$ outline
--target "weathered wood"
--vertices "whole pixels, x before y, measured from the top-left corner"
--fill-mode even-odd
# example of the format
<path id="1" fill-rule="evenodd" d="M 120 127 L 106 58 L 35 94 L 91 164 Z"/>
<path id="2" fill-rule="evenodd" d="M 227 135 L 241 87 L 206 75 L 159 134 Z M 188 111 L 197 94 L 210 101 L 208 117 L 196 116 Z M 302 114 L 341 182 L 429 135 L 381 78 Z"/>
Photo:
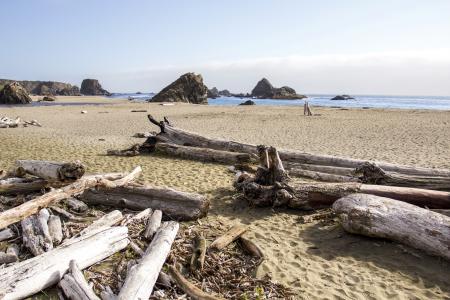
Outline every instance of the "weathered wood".
<path id="1" fill-rule="evenodd" d="M 39 222 L 37 216 L 33 215 L 21 221 L 22 234 L 23 244 L 35 257 L 47 251 L 52 249 L 52 245 L 49 245 L 44 239 L 40 231 L 39 226 Z"/>
<path id="2" fill-rule="evenodd" d="M 211 162 L 227 164 L 235 164 L 248 163 L 252 161 L 252 157 L 254 159 L 256 158 L 252 155 L 247 153 L 243 153 L 233 152 L 203 148 L 193 147 L 174 144 L 166 143 L 156 143 L 155 146 L 155 151 L 167 155 L 174 156 L 186 159 L 197 160 L 207 162 Z"/>
<path id="3" fill-rule="evenodd" d="M 37 217 L 39 233 L 43 238 L 44 244 L 47 252 L 53 248 L 53 243 L 52 238 L 50 234 L 48 226 L 48 222 L 50 217 L 50 214 L 46 208 L 44 208 L 39 211 Z"/>
<path id="4" fill-rule="evenodd" d="M 137 299 L 148 299 L 151 294 L 162 267 L 170 251 L 171 246 L 179 229 L 179 223 L 170 221 L 172 222 L 164 222 L 158 230 L 139 263 L 132 267 L 124 283 L 118 296 L 118 299 L 122 300 Z"/>
<path id="5" fill-rule="evenodd" d="M 62 200 L 81 193 L 86 189 L 102 185 L 106 182 L 111 182 L 105 176 L 99 175 L 92 175 L 90 176 L 85 176 L 73 183 L 60 189 L 53 190 L 41 196 L 35 198 L 16 207 L 0 213 L 0 229 L 4 228 L 25 218 L 35 213 L 40 209 L 48 206 Z M 128 184 L 134 177 L 139 175 L 142 169 L 138 166 L 135 170 L 121 179 L 114 181 L 114 186 L 120 186 L 124 184 Z"/>
<path id="6" fill-rule="evenodd" d="M 156 143 L 169 143 L 194 147 L 206 148 L 225 151 L 258 154 L 257 146 L 248 144 L 205 137 L 198 134 L 186 131 L 173 126 L 167 121 L 158 122 L 150 115 L 148 115 L 150 122 L 156 125 L 160 128 L 160 132 L 156 135 L 149 137 L 141 147 L 142 148 L 152 149 Z M 303 164 L 331 166 L 350 168 L 355 168 L 367 162 L 367 160 L 346 158 L 327 155 L 316 155 L 298 151 L 280 150 L 279 153 L 281 160 Z M 394 164 L 392 163 L 373 161 L 384 170 L 408 175 L 433 176 L 450 177 L 450 170 L 446 169 L 435 169 Z"/>
<path id="7" fill-rule="evenodd" d="M 282 162 L 289 173 L 294 172 L 298 170 L 301 171 L 311 171 L 316 172 L 336 175 L 349 176 L 349 177 L 354 175 L 354 168 L 349 168 L 333 166 L 319 165 L 305 164 L 286 161 Z"/>
<path id="8" fill-rule="evenodd" d="M 333 205 L 333 209 L 338 216 L 344 229 L 349 232 L 373 237 L 389 239 L 424 251 L 430 254 L 442 257 L 450 260 L 450 253 L 449 249 L 450 241 L 450 218 L 446 216 L 406 203 L 387 198 L 363 194 L 354 194 L 342 198 L 336 201 Z"/>
<path id="9" fill-rule="evenodd" d="M 122 221 L 122 225 L 127 225 L 134 222 L 145 221 L 150 218 L 150 217 L 152 214 L 152 209 L 150 208 L 148 208 L 143 210 L 127 220 L 123 222 Z"/>
<path id="10" fill-rule="evenodd" d="M 249 254 L 258 258 L 264 258 L 264 254 L 261 248 L 255 243 L 250 239 L 249 239 L 244 236 L 240 236 L 239 239 L 240 242 L 245 251 L 247 251 Z"/>
<path id="11" fill-rule="evenodd" d="M 63 238 L 62 226 L 60 217 L 55 215 L 51 215 L 49 218 L 48 223 L 48 228 L 50 236 L 54 245 L 59 245 L 61 242 Z"/>
<path id="12" fill-rule="evenodd" d="M 68 199 L 66 201 L 69 208 L 74 211 L 79 213 L 83 213 L 87 211 L 88 210 L 88 206 L 83 202 L 75 198 L 72 197 Z"/>
<path id="13" fill-rule="evenodd" d="M 185 277 L 172 266 L 169 266 L 169 273 L 179 287 L 189 296 L 193 299 L 196 300 L 220 300 L 225 299 L 219 297 L 208 294 L 204 292 L 193 284 L 188 281 Z"/>
<path id="14" fill-rule="evenodd" d="M 71 300 L 100 300 L 88 284 L 83 274 L 80 270 L 75 260 L 71 260 L 69 264 L 69 271 L 58 284 L 63 291 L 66 297 Z"/>
<path id="15" fill-rule="evenodd" d="M 288 172 L 289 176 L 308 178 L 318 181 L 325 182 L 360 182 L 360 179 L 357 178 L 352 176 L 347 176 L 332 174 L 325 173 L 307 170 L 297 169 L 290 169 Z"/>
<path id="16" fill-rule="evenodd" d="M 206 256 L 206 240 L 204 236 L 200 233 L 195 236 L 194 240 L 193 251 L 190 262 L 190 270 L 193 271 L 200 269 L 198 270 L 203 270 L 205 258 Z"/>
<path id="17" fill-rule="evenodd" d="M 148 240 L 150 241 L 153 237 L 154 235 L 157 231 L 161 224 L 162 216 L 162 211 L 160 210 L 155 210 L 152 214 L 148 221 L 148 223 L 146 229 L 144 233 L 144 237 Z"/>
<path id="18" fill-rule="evenodd" d="M 7 264 L 12 263 L 18 261 L 19 249 L 17 245 L 15 244 L 12 245 L 7 248 L 6 254 L 5 252 L 0 252 L 0 264 Z"/>
<path id="19" fill-rule="evenodd" d="M 0 232 L 0 242 L 11 238 L 15 236 L 14 232 L 9 228 L 7 228 L 1 231 Z"/>
<path id="20" fill-rule="evenodd" d="M 43 161 L 37 160 L 16 160 L 16 166 L 21 169 L 28 174 L 36 176 L 43 179 L 59 181 L 69 181 L 76 180 L 82 177 L 85 172 L 85 168 L 83 164 L 79 161 L 71 162 L 69 163 L 63 162 Z"/>
<path id="21" fill-rule="evenodd" d="M 126 208 L 136 210 L 140 210 L 148 208 L 155 210 L 161 210 L 163 214 L 172 219 L 179 220 L 194 220 L 206 216 L 210 203 L 206 197 L 198 194 L 179 191 L 169 188 L 155 187 L 147 185 L 143 186 L 129 186 L 111 189 L 102 188 L 90 189 L 82 194 L 81 199 L 86 203 L 90 205 L 105 205 L 120 208 Z"/>
<path id="22" fill-rule="evenodd" d="M 114 294 L 112 290 L 109 286 L 105 286 L 107 287 L 101 292 L 100 296 L 102 300 L 117 300 L 117 295 Z"/>
<path id="23" fill-rule="evenodd" d="M 45 188 L 53 185 L 48 181 L 43 179 L 35 178 L 17 178 L 13 177 L 11 178 L 7 178 L 0 181 L 0 194 L 27 194 L 27 193 L 39 191 Z M 54 184 L 57 185 L 59 184 Z"/>
<path id="24" fill-rule="evenodd" d="M 213 241 L 209 247 L 210 249 L 219 250 L 223 249 L 247 231 L 247 226 L 245 226 L 237 224 L 238 225 L 235 225 L 229 230 L 224 234 Z"/>
<path id="25" fill-rule="evenodd" d="M 0 269 L 0 297 L 2 300 L 21 299 L 32 295 L 42 290 L 59 282 L 62 277 L 67 271 L 71 260 L 76 259 L 80 269 L 86 268 L 96 263 L 125 248 L 128 244 L 128 231 L 126 227 L 113 227 L 97 233 L 93 235 L 82 236 L 41 255 L 35 257 L 15 264 L 6 268 Z"/>
<path id="26" fill-rule="evenodd" d="M 114 225 L 120 222 L 123 218 L 121 211 L 117 210 L 115 210 L 111 212 L 94 221 L 94 222 L 84 229 L 78 234 L 81 236 L 91 234 L 101 231 Z"/>

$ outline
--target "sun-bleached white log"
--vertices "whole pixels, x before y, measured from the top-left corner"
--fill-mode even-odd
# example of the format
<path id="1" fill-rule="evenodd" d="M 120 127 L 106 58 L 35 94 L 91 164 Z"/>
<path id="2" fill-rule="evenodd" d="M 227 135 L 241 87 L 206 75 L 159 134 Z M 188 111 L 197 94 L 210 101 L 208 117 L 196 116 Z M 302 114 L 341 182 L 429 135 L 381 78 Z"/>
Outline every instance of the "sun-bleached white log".
<path id="1" fill-rule="evenodd" d="M 69 264 L 69 271 L 58 284 L 63 291 L 66 297 L 71 300 L 100 300 L 100 298 L 96 295 L 92 289 L 88 284 L 83 274 L 79 268 L 75 260 L 71 260 Z"/>
<path id="2" fill-rule="evenodd" d="M 115 210 L 111 212 L 94 221 L 94 222 L 84 229 L 78 234 L 81 236 L 91 234 L 101 231 L 118 223 L 123 219 L 123 216 L 120 210 Z"/>
<path id="3" fill-rule="evenodd" d="M 450 217 L 406 203 L 387 198 L 364 194 L 352 194 L 337 200 L 333 205 L 333 211 L 337 214 L 344 229 L 349 232 L 373 237 L 389 239 L 424 251 L 432 255 L 439 256 L 450 260 L 450 253 L 449 249 L 450 241 Z"/>
<path id="4" fill-rule="evenodd" d="M 165 222 L 161 225 L 147 249 L 144 255 L 138 264 L 132 267 L 118 296 L 118 300 L 148 299 L 151 294 L 162 267 L 168 255 L 179 228 L 179 223 L 171 221 L 169 222 Z"/>
<path id="5" fill-rule="evenodd" d="M 161 210 L 155 210 L 152 214 L 148 221 L 148 223 L 146 229 L 144 233 L 144 237 L 148 240 L 151 240 L 157 231 L 161 224 L 162 217 L 162 213 Z"/>
<path id="6" fill-rule="evenodd" d="M 63 238 L 62 226 L 60 217 L 55 215 L 51 215 L 48 221 L 48 225 L 49 233 L 52 239 L 53 244 L 58 246 L 61 242 Z"/>
<path id="7" fill-rule="evenodd" d="M 0 269 L 0 299 L 4 300 L 21 299 L 32 295 L 42 290 L 59 282 L 69 268 L 69 262 L 75 258 L 80 269 L 84 269 L 96 263 L 125 248 L 128 244 L 128 229 L 125 227 L 113 227 L 92 235 L 82 236 L 41 255 L 15 264 L 6 268 Z"/>
<path id="8" fill-rule="evenodd" d="M 52 161 L 30 160 L 17 160 L 16 163 L 16 167 L 22 169 L 25 173 L 36 176 L 40 178 L 50 180 L 67 181 L 76 180 L 80 178 L 84 175 L 85 171 L 85 167 L 80 161 L 70 162 L 56 162 Z"/>

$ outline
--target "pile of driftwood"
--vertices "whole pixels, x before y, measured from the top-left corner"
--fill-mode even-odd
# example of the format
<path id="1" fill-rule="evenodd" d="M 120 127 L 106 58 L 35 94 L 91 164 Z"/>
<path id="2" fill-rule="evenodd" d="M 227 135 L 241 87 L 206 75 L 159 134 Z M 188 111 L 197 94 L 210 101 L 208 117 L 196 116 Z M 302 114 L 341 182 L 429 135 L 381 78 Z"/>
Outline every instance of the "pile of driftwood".
<path id="1" fill-rule="evenodd" d="M 31 126 L 35 126 L 42 127 L 42 125 L 40 123 L 35 120 L 29 121 L 21 120 L 20 116 L 15 119 L 12 119 L 8 117 L 4 116 L 2 117 L 0 117 L 0 128 L 16 128 L 20 126 L 18 125 L 22 125 L 24 127 Z"/>
<path id="2" fill-rule="evenodd" d="M 425 168 L 323 155 L 317 155 L 294 151 L 279 151 L 272 147 L 258 146 L 236 142 L 209 138 L 174 127 L 167 118 L 159 122 L 148 114 L 149 121 L 160 128 L 160 132 L 140 135 L 147 138 L 145 142 L 121 151 L 110 151 L 115 155 L 135 155 L 151 152 L 159 152 L 170 155 L 195 160 L 234 164 L 233 170 L 241 170 L 236 174 L 235 188 L 251 206 L 285 206 L 298 209 L 308 210 L 332 206 L 334 211 L 338 214 L 344 229 L 354 233 L 391 239 L 423 250 L 434 255 L 450 258 L 450 218 L 438 210 L 450 208 L 450 174 L 450 170 Z M 292 181 L 293 177 L 314 179 L 319 182 Z M 259 165 L 254 167 L 256 161 Z"/>
<path id="3" fill-rule="evenodd" d="M 137 166 L 131 173 L 115 173 L 95 175 L 85 175 L 85 166 L 79 161 L 69 163 L 29 160 L 19 160 L 11 171 L 0 173 L 0 272 L 0 299 L 20 299 L 28 297 L 53 286 L 61 299 L 119 299 L 176 299 L 185 293 L 194 299 L 222 299 L 218 295 L 226 295 L 233 291 L 252 294 L 257 287 L 262 294 L 289 295 L 289 290 L 280 285 L 272 284 L 269 279 L 250 279 L 250 272 L 260 261 L 263 255 L 261 250 L 251 241 L 241 236 L 248 228 L 241 226 L 236 226 L 214 240 L 209 246 L 204 236 L 209 234 L 198 230 L 198 236 L 194 238 L 185 234 L 177 236 L 180 221 L 196 220 L 207 215 L 210 200 L 198 194 L 182 192 L 173 189 L 138 184 L 134 182 L 141 172 L 141 168 Z M 191 271 L 200 276 L 204 276 L 233 251 L 235 264 L 248 267 L 248 274 L 234 277 L 228 288 L 219 289 L 185 277 Z M 166 263 L 174 240 L 178 246 Z M 247 282 L 238 289 L 230 289 L 240 280 Z M 240 247 L 225 248 L 238 239 Z M 189 261 L 189 272 L 180 263 Z"/>

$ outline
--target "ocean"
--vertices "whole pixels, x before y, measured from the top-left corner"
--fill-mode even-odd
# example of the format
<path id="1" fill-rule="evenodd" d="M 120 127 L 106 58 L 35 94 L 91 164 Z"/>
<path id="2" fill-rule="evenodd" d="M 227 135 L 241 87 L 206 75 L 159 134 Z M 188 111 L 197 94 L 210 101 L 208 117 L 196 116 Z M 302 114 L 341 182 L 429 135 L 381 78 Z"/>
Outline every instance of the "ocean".
<path id="1" fill-rule="evenodd" d="M 356 100 L 329 100 L 336 95 L 309 95 L 307 100 L 311 106 L 339 107 L 346 108 L 381 108 L 404 109 L 419 109 L 442 110 L 450 110 L 450 96 L 393 96 L 359 95 L 353 96 Z M 261 99 L 226 97 L 220 97 L 215 99 L 208 99 L 209 105 L 224 106 L 235 106 L 249 99 L 254 101 L 256 105 L 277 106 L 298 106 L 304 104 L 304 100 L 283 100 Z M 130 97 L 136 100 L 149 100 L 155 93 L 144 93 L 140 94 L 126 93 L 115 93 L 110 98 L 126 98 Z"/>

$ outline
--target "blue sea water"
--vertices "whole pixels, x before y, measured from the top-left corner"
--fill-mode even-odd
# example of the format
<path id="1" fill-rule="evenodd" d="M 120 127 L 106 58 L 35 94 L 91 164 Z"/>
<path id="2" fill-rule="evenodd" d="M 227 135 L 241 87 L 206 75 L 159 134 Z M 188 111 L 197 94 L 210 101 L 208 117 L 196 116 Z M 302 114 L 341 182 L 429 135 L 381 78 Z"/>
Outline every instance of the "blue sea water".
<path id="1" fill-rule="evenodd" d="M 450 110 L 450 96 L 391 96 L 359 95 L 353 96 L 356 100 L 330 100 L 336 95 L 309 95 L 307 99 L 310 105 L 315 106 L 354 108 L 381 108 L 404 109 L 420 109 L 443 110 Z M 304 100 L 284 100 L 262 99 L 241 98 L 231 97 L 221 97 L 214 99 L 208 99 L 209 105 L 222 106 L 235 106 L 249 99 L 253 101 L 258 105 L 269 106 L 298 106 L 304 104 Z M 115 93 L 110 98 L 126 98 L 130 97 L 135 100 L 149 100 L 155 93 L 144 93 L 140 94 L 126 93 Z"/>

